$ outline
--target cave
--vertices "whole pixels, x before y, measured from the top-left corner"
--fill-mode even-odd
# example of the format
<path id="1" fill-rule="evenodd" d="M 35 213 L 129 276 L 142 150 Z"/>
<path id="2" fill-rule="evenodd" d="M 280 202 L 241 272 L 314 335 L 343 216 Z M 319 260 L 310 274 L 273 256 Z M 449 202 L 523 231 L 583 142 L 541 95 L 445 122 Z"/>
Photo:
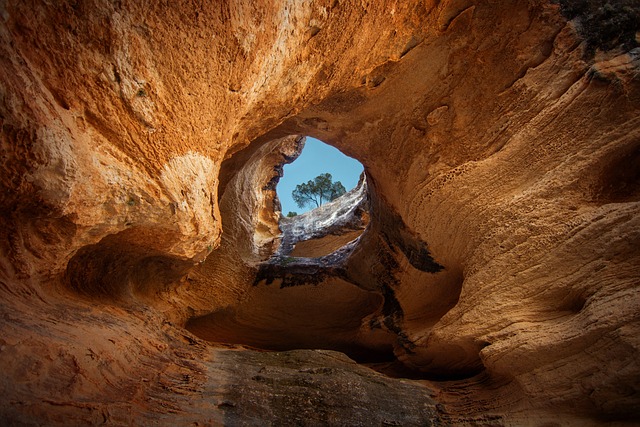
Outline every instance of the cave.
<path id="1" fill-rule="evenodd" d="M 244 262 L 246 268 L 255 270 L 252 287 L 247 290 L 239 304 L 188 319 L 185 328 L 200 338 L 219 344 L 241 344 L 268 350 L 322 349 L 340 351 L 360 361 L 393 360 L 392 339 L 380 331 L 374 334 L 380 336 L 367 341 L 356 338 L 364 321 L 382 323 L 374 316 L 382 307 L 384 299 L 378 292 L 367 291 L 346 273 L 350 255 L 359 248 L 360 238 L 369 223 L 369 198 L 364 172 L 355 188 L 332 201 L 290 218 L 283 217 L 275 189 L 283 173 L 283 164 L 295 162 L 304 148 L 306 137 L 291 135 L 262 144 L 236 172 L 220 195 L 221 219 L 226 230 L 241 230 L 228 246 L 222 244 L 216 255 L 227 249 Z M 261 189 L 261 193 L 247 212 L 238 212 L 236 202 L 249 188 Z M 246 225 L 259 218 L 269 218 L 270 226 L 261 223 Z M 263 230 L 275 230 L 267 240 Z M 202 269 L 215 261 L 204 261 Z M 239 245 L 250 249 L 238 251 Z"/>
<path id="2" fill-rule="evenodd" d="M 7 1 L 0 4 L 0 161 L 0 362 L 2 367 L 0 425 L 363 425 L 565 426 L 634 424 L 640 422 L 640 208 L 638 170 L 640 131 L 640 7 L 634 2 L 549 0 L 364 2 L 348 0 L 297 2 L 188 2 L 172 4 L 98 0 L 46 2 Z M 357 187 L 315 211 L 284 218 L 275 189 L 284 166 L 299 157 L 307 135 L 323 141 L 364 165 Z"/>

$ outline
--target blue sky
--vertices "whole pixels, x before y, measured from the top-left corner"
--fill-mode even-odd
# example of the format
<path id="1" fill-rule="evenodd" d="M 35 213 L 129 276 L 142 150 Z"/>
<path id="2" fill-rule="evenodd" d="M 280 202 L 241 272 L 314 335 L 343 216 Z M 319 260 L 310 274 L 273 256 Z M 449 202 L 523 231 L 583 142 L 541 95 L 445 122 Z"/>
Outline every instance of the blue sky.
<path id="1" fill-rule="evenodd" d="M 291 194 L 297 185 L 312 179 L 322 173 L 329 172 L 332 176 L 334 181 L 341 181 L 347 191 L 355 187 L 363 168 L 357 160 L 348 157 L 335 148 L 330 146 L 315 138 L 307 137 L 305 146 L 300 156 L 292 163 L 284 166 L 284 175 L 280 180 L 277 186 L 277 191 L 282 207 L 282 212 L 285 216 L 290 210 L 300 214 L 312 209 L 307 206 L 303 209 L 299 208 L 292 199 Z"/>

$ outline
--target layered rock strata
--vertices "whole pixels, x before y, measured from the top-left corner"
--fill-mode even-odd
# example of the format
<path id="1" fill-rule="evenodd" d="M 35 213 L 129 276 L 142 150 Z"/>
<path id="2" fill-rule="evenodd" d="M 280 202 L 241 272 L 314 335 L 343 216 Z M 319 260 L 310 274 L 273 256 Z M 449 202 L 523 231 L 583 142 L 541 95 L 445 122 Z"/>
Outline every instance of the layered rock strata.
<path id="1" fill-rule="evenodd" d="M 281 424 L 289 421 L 311 424 L 595 425 L 638 421 L 640 361 L 640 166 L 639 6 L 633 1 L 490 1 L 365 2 L 348 0 L 176 3 L 96 0 L 64 2 L 8 1 L 0 3 L 0 119 L 1 123 L 0 226 L 0 420 L 8 425 L 152 424 L 156 425 Z M 302 146 L 301 134 L 319 137 L 365 165 L 370 221 L 362 235 L 343 248 L 307 263 L 284 263 L 265 277 L 264 267 L 281 244 L 274 188 L 283 163 L 293 160 Z M 361 361 L 396 364 L 420 381 L 384 377 L 331 351 L 342 351 Z M 274 350 L 304 349 L 280 354 L 250 348 L 246 344 Z"/>

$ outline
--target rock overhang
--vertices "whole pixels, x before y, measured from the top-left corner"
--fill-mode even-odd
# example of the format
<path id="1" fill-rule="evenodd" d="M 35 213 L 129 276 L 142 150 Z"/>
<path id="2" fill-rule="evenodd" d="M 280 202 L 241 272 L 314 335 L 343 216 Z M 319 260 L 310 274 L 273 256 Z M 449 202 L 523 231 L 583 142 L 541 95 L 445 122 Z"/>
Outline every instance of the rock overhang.
<path id="1" fill-rule="evenodd" d="M 606 25 L 584 44 L 584 26 L 602 13 L 589 1 L 570 24 L 559 13 L 570 3 L 514 2 L 497 6 L 488 2 L 446 2 L 430 5 L 363 5 L 348 2 L 308 3 L 279 8 L 246 3 L 199 10 L 177 5 L 170 18 L 160 5 L 95 3 L 92 7 L 68 4 L 3 5 L 2 42 L 3 197 L 2 222 L 3 359 L 9 367 L 4 393 L 24 406 L 4 405 L 3 418 L 52 422 L 63 412 L 74 419 L 102 417 L 116 424 L 132 413 L 141 420 L 189 407 L 179 396 L 190 388 L 203 391 L 221 368 L 209 363 L 218 351 L 181 329 L 189 320 L 226 310 L 250 319 L 253 307 L 278 307 L 276 295 L 286 295 L 292 317 L 277 320 L 294 329 L 296 299 L 358 306 L 360 323 L 349 318 L 348 327 L 322 331 L 325 342 L 359 340 L 360 347 L 390 351 L 407 366 L 456 381 L 435 384 L 442 410 L 433 416 L 453 422 L 522 423 L 526 420 L 580 422 L 637 417 L 637 341 L 638 215 L 637 179 L 638 101 L 637 58 L 628 36 L 612 49 L 592 43 L 612 27 Z M 367 167 L 371 221 L 340 269 L 329 274 L 330 283 L 281 287 L 256 282 L 257 266 L 272 256 L 280 234 L 269 182 L 275 177 L 273 166 L 287 159 L 296 144 L 286 135 L 315 135 L 361 161 Z M 117 397 L 136 387 L 146 396 L 161 396 L 163 404 L 135 405 Z M 225 399 L 204 411 L 214 418 L 235 408 Z M 16 379 L 29 366 L 51 366 L 39 372 L 26 383 Z M 174 72 L 181 65 L 167 52 L 180 51 L 185 73 Z M 83 413 L 69 409 L 79 401 L 90 402 Z M 138 373 L 155 380 L 137 387 Z M 265 149 L 276 139 L 286 151 Z M 323 319 L 321 303 L 310 318 Z M 105 413 L 104 400 L 118 402 Z M 53 407 L 36 403 L 44 395 Z M 241 353 L 259 361 L 260 353 Z"/>

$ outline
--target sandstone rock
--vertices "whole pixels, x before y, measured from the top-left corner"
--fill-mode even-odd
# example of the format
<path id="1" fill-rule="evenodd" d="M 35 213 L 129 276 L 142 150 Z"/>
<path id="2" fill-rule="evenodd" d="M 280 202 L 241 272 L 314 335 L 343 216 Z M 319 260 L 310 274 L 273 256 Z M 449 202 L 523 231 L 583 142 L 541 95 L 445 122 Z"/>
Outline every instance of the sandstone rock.
<path id="1" fill-rule="evenodd" d="M 363 2 L 359 1 L 152 3 L 66 0 L 57 2 L 7 1 L 0 3 L 0 365 L 0 420 L 7 425 L 220 425 L 282 424 L 423 425 L 593 425 L 638 422 L 640 363 L 640 180 L 640 100 L 637 1 L 519 1 Z M 290 247 L 279 229 L 279 208 L 274 189 L 283 164 L 299 155 L 304 135 L 320 138 L 360 161 L 365 166 L 369 220 L 361 236 L 328 255 L 315 249 L 346 243 L 308 240 L 310 258 L 288 260 Z M 388 374 L 414 378 L 401 380 L 378 374 L 332 351 L 339 350 Z"/>

